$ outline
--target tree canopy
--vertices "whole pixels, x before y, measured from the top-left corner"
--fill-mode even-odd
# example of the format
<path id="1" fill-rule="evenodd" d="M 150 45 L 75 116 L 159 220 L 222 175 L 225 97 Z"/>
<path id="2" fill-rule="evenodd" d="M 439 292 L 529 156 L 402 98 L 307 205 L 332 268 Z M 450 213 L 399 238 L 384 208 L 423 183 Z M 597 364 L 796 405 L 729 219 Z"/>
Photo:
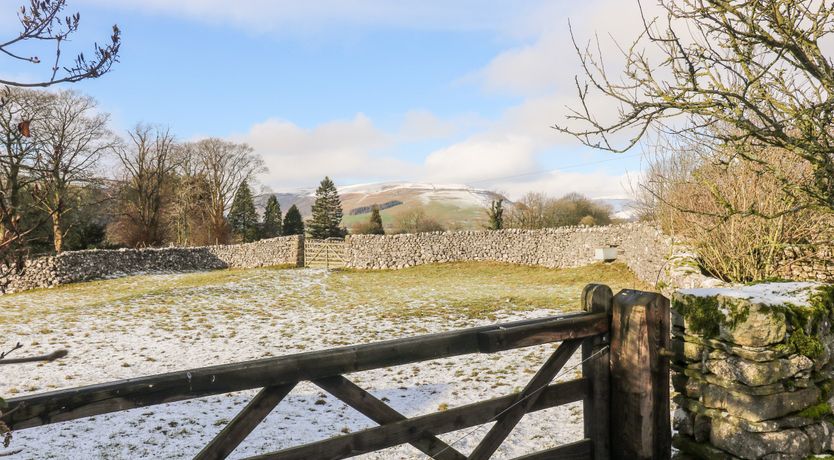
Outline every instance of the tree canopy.
<path id="1" fill-rule="evenodd" d="M 312 217 L 308 225 L 308 229 L 312 238 L 323 239 L 334 237 L 340 237 L 344 236 L 344 231 L 341 227 L 341 222 L 343 214 L 340 198 L 334 182 L 328 177 L 324 177 L 316 191 L 316 198 L 312 208 Z"/>
<path id="2" fill-rule="evenodd" d="M 499 230 L 504 227 L 503 216 L 503 199 L 492 200 L 490 207 L 487 211 L 489 221 L 486 227 L 491 230 Z"/>
<path id="3" fill-rule="evenodd" d="M 245 179 L 237 189 L 228 216 L 228 222 L 235 236 L 244 242 L 250 242 L 255 241 L 258 237 L 258 218 L 254 203 L 253 197 L 248 183 Z"/>
<path id="4" fill-rule="evenodd" d="M 305 226 L 300 212 L 294 203 L 285 214 L 283 222 L 283 235 L 303 235 L 305 231 Z"/>
<path id="5" fill-rule="evenodd" d="M 367 233 L 372 234 L 384 235 L 385 233 L 379 207 L 378 205 L 373 205 L 370 216 L 368 229 Z"/>
<path id="6" fill-rule="evenodd" d="M 265 206 L 261 234 L 262 238 L 271 238 L 279 236 L 282 234 L 282 217 L 280 205 L 275 195 L 270 195 Z"/>

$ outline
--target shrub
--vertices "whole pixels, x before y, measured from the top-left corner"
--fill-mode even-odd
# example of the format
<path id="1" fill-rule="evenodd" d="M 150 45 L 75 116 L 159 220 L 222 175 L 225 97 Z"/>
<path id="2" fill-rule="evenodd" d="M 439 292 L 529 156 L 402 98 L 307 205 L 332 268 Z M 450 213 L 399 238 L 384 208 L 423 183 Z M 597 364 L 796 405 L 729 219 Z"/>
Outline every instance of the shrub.
<path id="1" fill-rule="evenodd" d="M 436 220 L 428 216 L 422 207 L 418 207 L 400 216 L 398 224 L 399 233 L 419 233 L 441 231 L 446 231 L 445 227 Z"/>
<path id="2" fill-rule="evenodd" d="M 784 185 L 789 182 L 800 183 L 812 179 L 810 166 L 774 149 L 763 150 L 756 155 L 767 158 L 768 164 L 777 165 L 779 173 L 763 169 L 759 163 L 746 160 L 736 152 L 720 149 L 708 150 L 698 145 L 667 145 L 651 159 L 647 173 L 639 185 L 639 211 L 643 219 L 657 221 L 666 233 L 679 236 L 693 245 L 700 257 L 703 269 L 712 275 L 728 281 L 743 282 L 771 279 L 778 276 L 783 253 L 787 246 L 810 244 L 821 241 L 828 232 L 831 220 L 822 213 L 816 211 Z"/>
<path id="3" fill-rule="evenodd" d="M 535 229 L 579 225 L 607 225 L 611 223 L 611 207 L 605 204 L 598 203 L 582 195 L 575 193 L 568 194 L 560 198 L 553 198 L 541 193 L 528 193 L 515 203 L 510 215 L 509 226 L 517 228 Z"/>

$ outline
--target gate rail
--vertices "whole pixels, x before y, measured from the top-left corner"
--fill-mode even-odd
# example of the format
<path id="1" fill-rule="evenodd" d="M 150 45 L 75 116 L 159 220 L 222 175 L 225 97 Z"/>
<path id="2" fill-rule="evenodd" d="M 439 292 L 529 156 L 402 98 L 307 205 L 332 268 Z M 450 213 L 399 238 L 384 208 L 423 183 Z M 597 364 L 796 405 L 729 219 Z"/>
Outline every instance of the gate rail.
<path id="1" fill-rule="evenodd" d="M 344 268 L 346 265 L 346 244 L 343 238 L 329 238 L 324 240 L 310 239 L 305 240 L 304 247 L 304 266 L 310 268 L 324 268 L 328 269 L 335 268 Z"/>
<path id="2" fill-rule="evenodd" d="M 9 409 L 1 419 L 16 430 L 129 409 L 261 387 L 260 391 L 195 458 L 200 459 L 224 459 L 248 436 L 301 380 L 313 383 L 381 425 L 375 427 L 250 458 L 255 459 L 347 458 L 407 443 L 434 459 L 489 459 L 525 414 L 583 400 L 585 427 L 583 440 L 524 456 L 524 460 L 551 458 L 669 458 L 671 442 L 669 425 L 668 362 L 663 357 L 663 317 L 668 318 L 668 301 L 658 294 L 622 290 L 615 298 L 606 285 L 588 285 L 583 292 L 583 312 L 486 326 L 372 343 L 167 373 L 8 399 Z M 407 418 L 346 378 L 343 374 L 474 353 L 492 353 L 555 342 L 562 342 L 521 392 L 457 407 L 440 412 Z M 497 422 L 468 457 L 435 435 L 492 422 Z M 582 349 L 582 377 L 559 383 L 551 383 L 580 345 Z M 665 399 L 657 386 L 665 386 Z"/>

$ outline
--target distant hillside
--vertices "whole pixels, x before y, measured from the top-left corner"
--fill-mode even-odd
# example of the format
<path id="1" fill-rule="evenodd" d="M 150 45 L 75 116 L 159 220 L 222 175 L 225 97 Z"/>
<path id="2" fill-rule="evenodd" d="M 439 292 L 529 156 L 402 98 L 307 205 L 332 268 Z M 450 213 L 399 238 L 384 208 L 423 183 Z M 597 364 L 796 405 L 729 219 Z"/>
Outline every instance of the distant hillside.
<path id="1" fill-rule="evenodd" d="M 386 183 L 353 185 L 339 188 L 344 214 L 343 224 L 349 228 L 358 223 L 367 221 L 371 206 L 375 204 L 380 206 L 383 220 L 386 230 L 395 231 L 399 217 L 420 207 L 430 216 L 449 229 L 481 229 L 487 221 L 485 211 L 493 200 L 504 197 L 494 192 L 462 185 L 412 183 L 393 183 Z M 315 190 L 300 190 L 294 193 L 275 193 L 284 213 L 294 203 L 305 218 L 310 217 Z M 256 196 L 256 204 L 261 211 L 269 195 Z"/>
<path id="2" fill-rule="evenodd" d="M 438 221 L 445 227 L 452 230 L 470 230 L 483 229 L 487 222 L 486 211 L 492 201 L 501 198 L 505 199 L 505 209 L 509 212 L 513 204 L 499 194 L 488 190 L 478 189 L 464 185 L 450 184 L 406 183 L 388 182 L 384 183 L 352 185 L 339 188 L 344 215 L 342 224 L 350 228 L 358 223 L 367 221 L 372 205 L 376 204 L 380 207 L 384 225 L 388 232 L 396 231 L 401 216 L 419 207 L 423 208 L 428 216 Z M 305 219 L 309 218 L 315 197 L 315 189 L 305 189 L 290 193 L 275 193 L 284 213 L 293 203 L 297 206 Z M 610 205 L 615 218 L 634 221 L 635 215 L 633 200 L 617 198 L 601 198 L 594 201 Z M 259 212 L 261 213 L 269 195 L 259 195 L 255 199 Z"/>

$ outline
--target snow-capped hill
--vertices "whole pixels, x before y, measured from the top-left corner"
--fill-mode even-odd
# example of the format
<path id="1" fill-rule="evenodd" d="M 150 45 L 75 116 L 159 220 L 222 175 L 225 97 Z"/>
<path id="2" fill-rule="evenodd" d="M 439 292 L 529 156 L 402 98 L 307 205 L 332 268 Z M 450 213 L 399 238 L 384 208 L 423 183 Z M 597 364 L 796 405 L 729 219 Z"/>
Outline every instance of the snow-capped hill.
<path id="1" fill-rule="evenodd" d="M 410 182 L 384 182 L 351 185 L 338 187 L 343 209 L 343 225 L 350 227 L 367 221 L 373 205 L 380 207 L 385 225 L 395 227 L 400 218 L 418 208 L 422 208 L 427 216 L 437 221 L 445 228 L 465 230 L 470 229 L 483 229 L 487 221 L 486 210 L 494 200 L 505 199 L 505 208 L 510 209 L 514 204 L 498 193 L 461 184 L 441 184 Z M 293 192 L 275 193 L 284 213 L 293 204 L 297 206 L 304 217 L 309 219 L 315 196 L 315 189 L 304 188 Z M 621 198 L 601 198 L 593 200 L 611 206 L 615 218 L 625 220 L 635 220 L 636 214 L 633 200 Z M 269 195 L 256 196 L 256 204 L 261 211 Z"/>
<path id="2" fill-rule="evenodd" d="M 506 199 L 497 193 L 460 184 L 442 184 L 399 182 L 385 182 L 344 186 L 338 188 L 345 217 L 343 223 L 347 226 L 366 221 L 372 205 L 380 206 L 385 222 L 392 222 L 417 208 L 423 208 L 428 216 L 440 222 L 444 227 L 452 229 L 481 229 L 486 221 L 486 210 L 494 199 Z M 309 217 L 315 193 L 315 189 L 305 189 L 287 193 L 275 193 L 284 212 L 294 203 L 304 216 Z M 256 197 L 256 203 L 260 209 L 264 207 L 268 194 Z"/>
<path id="3" fill-rule="evenodd" d="M 389 197 L 400 196 L 413 197 L 419 200 L 422 205 L 429 205 L 438 202 L 465 208 L 473 206 L 478 207 L 488 207 L 491 202 L 499 197 L 496 193 L 460 184 L 401 183 L 381 183 L 379 184 L 364 184 L 340 187 L 339 191 L 344 200 L 356 200 L 357 204 L 363 204 L 374 201 L 378 201 L 381 196 Z"/>

